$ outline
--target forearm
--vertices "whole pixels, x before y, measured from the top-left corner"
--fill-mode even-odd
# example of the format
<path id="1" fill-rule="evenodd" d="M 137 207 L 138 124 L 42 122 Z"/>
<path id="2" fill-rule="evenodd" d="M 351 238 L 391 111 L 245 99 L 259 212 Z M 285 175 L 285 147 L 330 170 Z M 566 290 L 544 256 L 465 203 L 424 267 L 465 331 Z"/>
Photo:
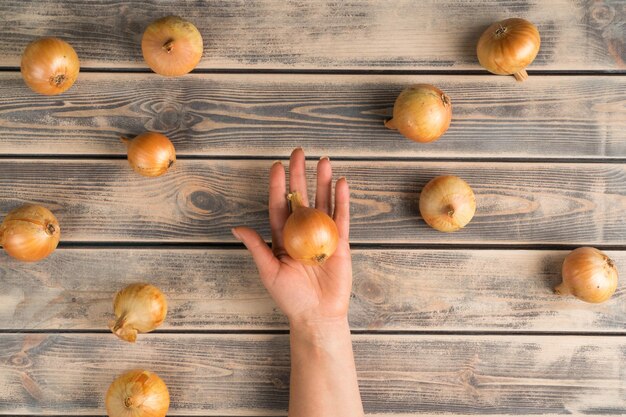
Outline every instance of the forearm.
<path id="1" fill-rule="evenodd" d="M 291 323 L 290 339 L 291 345 L 291 373 L 289 417 L 360 417 L 364 415 L 359 391 L 348 322 L 344 319 L 337 321 L 327 321 Z"/>

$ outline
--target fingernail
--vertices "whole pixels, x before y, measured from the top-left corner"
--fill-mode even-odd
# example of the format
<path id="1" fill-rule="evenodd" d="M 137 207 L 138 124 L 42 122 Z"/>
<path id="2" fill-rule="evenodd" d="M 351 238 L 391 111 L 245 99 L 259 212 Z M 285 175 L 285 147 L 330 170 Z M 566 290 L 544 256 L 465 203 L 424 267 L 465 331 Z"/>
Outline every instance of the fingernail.
<path id="1" fill-rule="evenodd" d="M 236 228 L 232 228 L 231 231 L 231 232 L 236 239 L 240 241 L 241 241 L 241 237 L 240 236 L 236 230 Z"/>
<path id="2" fill-rule="evenodd" d="M 303 148 L 299 146 L 300 147 L 296 147 L 294 150 L 294 152 L 298 150 L 303 151 Z"/>
<path id="3" fill-rule="evenodd" d="M 326 160 L 330 161 L 330 158 L 327 156 L 323 156 L 319 159 L 321 160 L 319 161 Z"/>
<path id="4" fill-rule="evenodd" d="M 344 176 L 342 176 L 338 178 L 338 181 L 341 180 L 347 181 L 346 177 Z"/>
<path id="5" fill-rule="evenodd" d="M 279 164 L 282 164 L 282 161 L 278 160 L 276 160 L 272 163 L 272 167 Z"/>

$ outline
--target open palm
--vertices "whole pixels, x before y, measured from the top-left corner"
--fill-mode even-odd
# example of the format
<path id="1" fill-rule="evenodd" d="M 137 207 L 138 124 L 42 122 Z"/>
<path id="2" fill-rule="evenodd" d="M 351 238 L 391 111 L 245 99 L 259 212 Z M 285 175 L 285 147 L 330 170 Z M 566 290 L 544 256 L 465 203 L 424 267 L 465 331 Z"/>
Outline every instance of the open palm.
<path id="1" fill-rule="evenodd" d="M 255 230 L 245 227 L 238 227 L 233 229 L 234 236 L 243 242 L 253 257 L 264 285 L 281 310 L 286 314 L 290 321 L 307 320 L 320 320 L 345 318 L 347 314 L 352 282 L 352 267 L 349 243 L 349 193 L 347 181 L 343 178 L 338 180 L 335 187 L 335 208 L 332 212 L 332 170 L 328 158 L 322 158 L 317 165 L 317 187 L 315 199 L 315 207 L 333 216 L 339 232 L 339 242 L 335 252 L 322 266 L 306 266 L 290 257 L 285 251 L 282 231 L 289 214 L 285 169 L 280 162 L 274 163 L 270 170 L 269 212 L 272 237 L 272 250 Z M 299 147 L 291 153 L 290 168 L 289 190 L 300 192 L 304 204 L 308 205 L 306 180 L 305 154 Z"/>

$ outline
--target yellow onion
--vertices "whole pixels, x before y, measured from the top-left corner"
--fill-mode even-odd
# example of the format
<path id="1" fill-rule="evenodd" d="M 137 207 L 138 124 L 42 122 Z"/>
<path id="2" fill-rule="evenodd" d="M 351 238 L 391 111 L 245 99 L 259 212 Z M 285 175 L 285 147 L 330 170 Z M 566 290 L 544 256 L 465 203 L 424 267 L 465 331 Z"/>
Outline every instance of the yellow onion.
<path id="1" fill-rule="evenodd" d="M 43 259 L 50 255 L 56 248 L 60 239 L 60 226 L 55 216 L 47 209 L 43 207 L 35 205 L 25 205 L 11 211 L 5 218 L 0 227 L 0 244 L 10 256 L 22 261 L 27 261 L 31 262 Z"/>
<path id="2" fill-rule="evenodd" d="M 28 45 L 23 53 L 21 61 L 21 74 L 26 84 L 35 92 L 46 95 L 54 95 L 62 93 L 71 87 L 77 79 L 80 69 L 80 65 L 78 57 L 74 49 L 66 42 L 60 39 L 51 37 L 36 39 Z"/>
<path id="3" fill-rule="evenodd" d="M 142 38 L 142 50 L 144 58 L 147 64 L 155 73 L 166 76 L 180 76 L 192 71 L 200 61 L 203 50 L 203 42 L 201 34 L 192 23 L 176 16 L 167 16 L 151 23 L 146 29 Z"/>
<path id="4" fill-rule="evenodd" d="M 414 141 L 424 143 L 435 141 L 445 133 L 450 126 L 452 114 L 452 107 L 450 98 L 442 91 L 436 87 L 426 84 L 417 84 L 403 90 L 397 98 L 394 105 L 392 119 L 386 121 L 385 126 L 390 129 L 397 130 L 404 136 Z"/>
<path id="5" fill-rule="evenodd" d="M 306 265 L 317 266 L 324 264 L 326 260 L 332 256 L 338 246 L 338 229 L 333 219 L 321 210 L 304 206 L 299 193 L 295 192 L 288 195 L 292 212 L 285 224 L 283 231 L 283 236 L 285 248 L 290 257 Z"/>
<path id="6" fill-rule="evenodd" d="M 165 417 L 169 408 L 170 399 L 168 390 L 166 385 L 160 377 L 154 373 L 149 371 L 139 369 L 126 372 L 113 381 L 106 394 L 105 401 L 106 410 L 109 417 Z"/>
<path id="7" fill-rule="evenodd" d="M 617 269 L 613 261 L 609 257 L 599 250 L 591 247 L 583 247 L 573 250 L 565 259 L 562 268 L 562 276 L 563 282 L 554 289 L 556 293 L 562 295 L 572 295 L 584 301 L 591 303 L 600 303 L 606 301 L 613 295 L 616 290 L 618 282 L 618 274 Z"/>
<path id="8" fill-rule="evenodd" d="M 480 64 L 491 73 L 502 75 L 514 75 L 517 81 L 524 81 L 528 76 L 525 68 L 533 62 L 540 48 L 540 36 L 537 28 L 529 21 L 519 18 L 510 18 L 493 24 L 485 30 L 478 42 L 477 53 Z"/>
<path id="9" fill-rule="evenodd" d="M 422 217 L 428 225 L 437 230 L 444 232 L 453 232 L 462 228 L 468 224 L 474 216 L 476 208 L 475 196 L 471 188 L 465 181 L 460 178 L 455 176 L 448 175 L 434 178 L 426 184 L 420 195 L 419 202 L 419 209 Z"/>
<path id="10" fill-rule="evenodd" d="M 127 144 L 127 152 L 128 160 L 132 168 L 138 173 L 144 176 L 150 177 L 154 177 L 162 175 L 173 165 L 176 160 L 176 156 L 175 149 L 171 141 L 165 135 L 154 132 L 145 132 L 132 139 L 121 137 L 122 141 Z"/>
<path id="11" fill-rule="evenodd" d="M 113 304 L 116 320 L 110 321 L 109 327 L 113 333 L 123 340 L 134 343 L 138 332 L 144 333 L 152 331 L 162 324 L 167 314 L 167 302 L 163 293 L 157 288 L 149 284 L 141 283 L 136 283 L 128 286 L 117 293 Z"/>

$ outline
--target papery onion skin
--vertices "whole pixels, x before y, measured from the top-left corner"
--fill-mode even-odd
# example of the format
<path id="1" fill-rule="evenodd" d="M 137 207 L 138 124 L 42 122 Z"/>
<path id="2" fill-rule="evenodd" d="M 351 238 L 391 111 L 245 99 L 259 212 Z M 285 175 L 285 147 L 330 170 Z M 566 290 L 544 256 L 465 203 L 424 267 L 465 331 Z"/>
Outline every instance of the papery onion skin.
<path id="1" fill-rule="evenodd" d="M 117 293 L 113 304 L 116 320 L 109 322 L 109 327 L 113 333 L 117 335 L 120 339 L 133 343 L 136 341 L 138 332 L 145 333 L 152 331 L 162 324 L 166 317 L 167 313 L 167 301 L 165 296 L 157 287 L 144 283 L 136 283 L 128 286 Z"/>
<path id="2" fill-rule="evenodd" d="M 332 256 L 338 245 L 338 229 L 333 219 L 321 210 L 304 206 L 299 193 L 295 192 L 288 195 L 292 212 L 288 218 L 283 229 L 283 237 L 285 248 L 289 256 L 305 265 L 314 266 L 321 266 Z"/>
<path id="3" fill-rule="evenodd" d="M 21 261 L 30 262 L 38 261 L 47 257 L 56 249 L 60 239 L 60 228 L 57 218 L 45 207 L 34 205 L 25 205 L 11 211 L 5 218 L 0 226 L 0 244 L 10 256 Z"/>
<path id="4" fill-rule="evenodd" d="M 566 256 L 562 268 L 562 272 L 563 282 L 554 288 L 556 293 L 562 295 L 572 295 L 583 301 L 591 303 L 601 303 L 607 300 L 615 293 L 618 283 L 618 272 L 614 262 L 609 257 L 599 250 L 592 247 L 582 247 L 574 250 Z"/>
<path id="5" fill-rule="evenodd" d="M 176 154 L 174 146 L 167 136 L 154 132 L 145 132 L 132 139 L 121 137 L 122 141 L 127 144 L 127 150 L 128 160 L 132 168 L 138 173 L 144 176 L 151 177 L 156 177 L 164 174 L 173 165 L 176 160 Z"/>
<path id="6" fill-rule="evenodd" d="M 470 222 L 474 215 L 476 210 L 476 205 L 475 196 L 472 189 L 465 181 L 458 177 L 450 175 L 436 177 L 428 182 L 421 192 L 419 200 L 419 209 L 422 217 L 428 225 L 437 230 L 444 232 L 454 232 L 464 227 Z"/>
<path id="7" fill-rule="evenodd" d="M 390 129 L 398 130 L 403 136 L 416 142 L 425 143 L 436 141 L 447 131 L 451 123 L 452 111 L 451 99 L 441 90 L 434 86 L 427 84 L 417 84 L 404 89 L 397 98 L 394 105 L 392 119 L 386 121 L 385 126 Z"/>
<path id="8" fill-rule="evenodd" d="M 55 95 L 60 94 L 67 90 L 73 85 L 77 78 L 80 70 L 80 64 L 79 59 L 75 51 L 70 44 L 60 39 L 51 37 L 36 39 L 28 45 L 23 53 L 21 61 L 21 74 L 26 84 L 35 92 L 46 95 Z"/>
<path id="9" fill-rule="evenodd" d="M 202 36 L 194 24 L 176 16 L 167 16 L 151 23 L 146 29 L 142 38 L 142 50 L 144 59 L 149 67 L 156 73 L 165 76 L 180 76 L 186 74 L 194 69 L 202 58 L 203 44 Z"/>
<path id="10" fill-rule="evenodd" d="M 538 29 L 530 22 L 524 19 L 516 18 L 510 18 L 493 24 L 487 28 L 480 38 L 477 45 L 477 54 L 480 64 L 486 69 L 492 73 L 500 75 L 514 75 L 517 81 L 524 81 L 528 76 L 525 68 L 533 62 L 539 52 L 541 41 Z"/>
<path id="11" fill-rule="evenodd" d="M 116 378 L 110 386 L 106 394 L 105 401 L 106 410 L 109 417 L 165 417 L 169 408 L 170 398 L 167 387 L 163 380 L 156 374 L 152 372 L 139 369 L 127 372 Z"/>

